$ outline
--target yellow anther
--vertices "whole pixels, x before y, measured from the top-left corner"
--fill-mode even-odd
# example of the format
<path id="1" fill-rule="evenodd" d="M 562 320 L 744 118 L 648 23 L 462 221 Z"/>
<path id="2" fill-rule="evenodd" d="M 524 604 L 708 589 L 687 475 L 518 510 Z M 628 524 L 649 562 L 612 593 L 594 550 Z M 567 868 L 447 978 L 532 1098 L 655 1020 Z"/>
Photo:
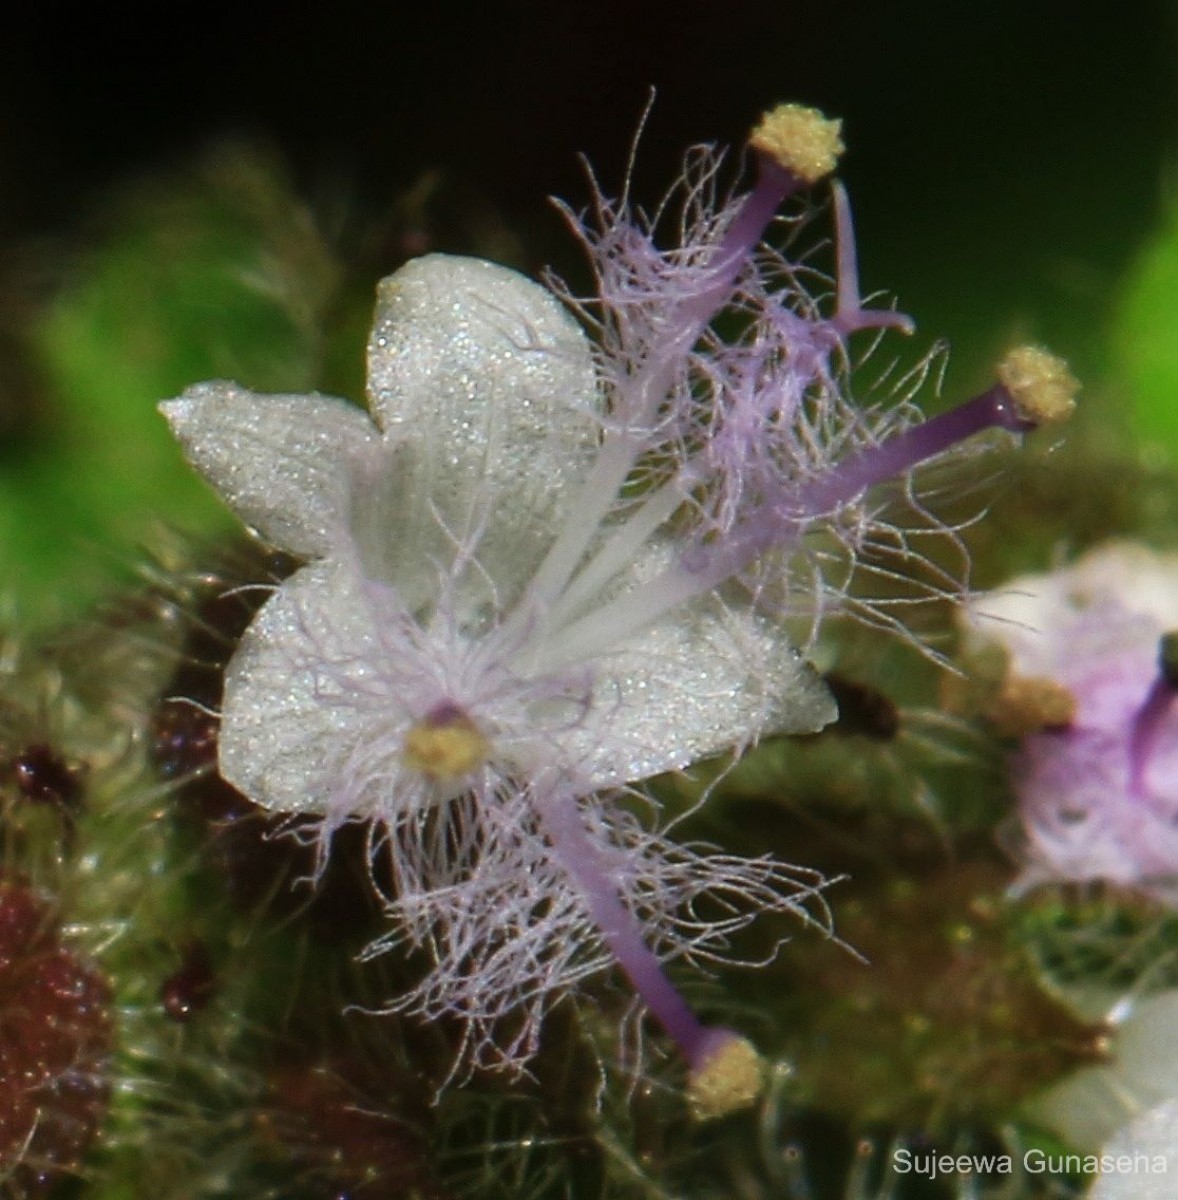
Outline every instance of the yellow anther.
<path id="1" fill-rule="evenodd" d="M 1042 348 L 1033 346 L 1023 346 L 1010 351 L 998 366 L 997 375 L 1000 382 L 1010 395 L 1020 418 L 1038 425 L 1062 422 L 1070 416 L 1075 406 L 1075 398 L 1081 384 L 1072 374 L 1066 361 Z"/>
<path id="2" fill-rule="evenodd" d="M 687 1098 L 693 1117 L 700 1122 L 719 1118 L 751 1106 L 763 1092 L 765 1080 L 765 1063 L 753 1045 L 744 1038 L 732 1036 L 721 1043 L 691 1075 L 688 1083 Z"/>
<path id="3" fill-rule="evenodd" d="M 985 715 L 1000 735 L 1019 736 L 1066 727 L 1074 720 L 1077 708 L 1076 696 L 1061 684 L 1049 678 L 1033 676 L 1020 676 L 1011 674 L 1005 681 L 1000 691 L 986 706 Z"/>
<path id="4" fill-rule="evenodd" d="M 425 718 L 411 727 L 405 737 L 402 756 L 406 766 L 432 779 L 440 781 L 452 780 L 467 774 L 486 761 L 490 747 L 487 738 L 468 717 L 460 714 L 441 719 Z"/>
<path id="5" fill-rule="evenodd" d="M 833 172 L 845 148 L 840 136 L 842 122 L 837 119 L 829 119 L 817 109 L 796 104 L 782 104 L 765 113 L 750 135 L 749 144 L 755 149 L 771 157 L 782 167 L 806 183 L 814 183 Z"/>

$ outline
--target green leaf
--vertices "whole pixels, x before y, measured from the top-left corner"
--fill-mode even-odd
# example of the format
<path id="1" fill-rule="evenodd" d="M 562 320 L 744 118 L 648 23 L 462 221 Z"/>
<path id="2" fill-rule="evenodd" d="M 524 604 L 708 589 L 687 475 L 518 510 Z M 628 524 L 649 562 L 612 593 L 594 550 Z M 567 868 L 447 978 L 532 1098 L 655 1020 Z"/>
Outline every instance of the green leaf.
<path id="1" fill-rule="evenodd" d="M 1135 431 L 1143 443 L 1163 450 L 1170 456 L 1178 455 L 1178 198 L 1174 198 L 1160 230 L 1154 235 L 1126 279 L 1114 329 L 1114 350 L 1117 361 L 1117 377 L 1132 398 L 1132 418 Z"/>

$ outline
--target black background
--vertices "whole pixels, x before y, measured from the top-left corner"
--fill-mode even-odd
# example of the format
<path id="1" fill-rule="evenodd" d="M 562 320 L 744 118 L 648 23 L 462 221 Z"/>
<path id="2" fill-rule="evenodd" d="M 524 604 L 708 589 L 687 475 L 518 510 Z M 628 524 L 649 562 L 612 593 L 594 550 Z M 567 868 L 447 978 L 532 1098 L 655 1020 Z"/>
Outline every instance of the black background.
<path id="1" fill-rule="evenodd" d="M 429 166 L 455 171 L 522 236 L 546 248 L 558 233 L 546 196 L 586 197 L 576 153 L 587 152 L 605 181 L 620 180 L 628 144 L 652 86 L 658 95 L 640 156 L 639 191 L 653 198 L 671 180 L 684 145 L 699 140 L 738 141 L 761 108 L 779 99 L 799 99 L 845 117 L 849 152 L 842 174 L 853 190 L 868 286 L 888 286 L 934 332 L 963 333 L 984 324 L 996 294 L 1040 336 L 1074 340 L 1160 207 L 1167 141 L 1175 130 L 1176 50 L 1172 5 L 1144 0 L 1118 5 L 995 0 L 980 5 L 912 0 L 895 3 L 798 3 L 793 0 L 560 3 L 357 3 L 351 0 L 302 13 L 295 5 L 93 5 L 85 12 L 56 2 L 27 7 L 0 41 L 0 235 L 11 239 L 67 227 L 112 180 L 175 161 L 224 134 L 255 134 L 280 147 L 306 194 L 342 188 L 362 203 L 384 204 Z"/>

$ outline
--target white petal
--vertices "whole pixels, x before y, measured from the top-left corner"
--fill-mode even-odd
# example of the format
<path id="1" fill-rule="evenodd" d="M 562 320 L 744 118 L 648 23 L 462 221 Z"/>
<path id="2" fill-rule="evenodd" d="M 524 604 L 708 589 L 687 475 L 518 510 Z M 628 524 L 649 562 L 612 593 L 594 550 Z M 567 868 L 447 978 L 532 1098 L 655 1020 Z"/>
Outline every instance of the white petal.
<path id="1" fill-rule="evenodd" d="M 1106 597 L 1117 598 L 1125 608 L 1151 618 L 1163 629 L 1178 628 L 1178 555 L 1159 552 L 1140 544 L 1127 541 L 1112 541 L 1093 549 L 1080 558 L 1069 572 L 1071 599 L 1074 605 L 1097 603 Z"/>
<path id="2" fill-rule="evenodd" d="M 961 614 L 967 630 L 1005 647 L 1017 672 L 1027 675 L 1041 674 L 1064 679 L 1081 667 L 1086 657 L 1138 643 L 1153 649 L 1160 633 L 1178 627 L 1178 555 L 1159 553 L 1136 543 L 1113 541 L 1090 550 L 1070 566 L 1050 573 L 1020 576 L 1003 585 L 1000 590 L 975 598 Z"/>
<path id="3" fill-rule="evenodd" d="M 303 556 L 326 555 L 341 536 L 348 514 L 351 474 L 362 457 L 373 453 L 380 436 L 365 413 L 344 401 L 322 396 L 257 395 L 226 381 L 196 385 L 179 398 L 159 405 L 190 462 L 199 470 L 243 520 L 275 544 Z"/>
<path id="4" fill-rule="evenodd" d="M 365 700 L 376 638 L 367 606 L 358 597 L 352 575 L 327 563 L 314 563 L 297 572 L 271 597 L 247 630 L 226 674 L 219 745 L 220 769 L 225 779 L 262 807 L 285 813 L 326 813 L 346 760 L 356 746 L 377 736 L 385 714 Z"/>
<path id="5" fill-rule="evenodd" d="M 570 746 L 582 768 L 588 770 L 596 787 L 617 784 L 684 767 L 707 756 L 748 745 L 770 733 L 813 733 L 837 717 L 837 706 L 820 678 L 783 636 L 779 626 L 748 611 L 728 609 L 713 597 L 664 619 L 599 662 L 601 673 L 595 690 L 594 707 L 600 717 L 574 733 Z"/>
<path id="6" fill-rule="evenodd" d="M 1097 997 L 1084 1015 L 1117 1026 L 1111 1062 L 1079 1069 L 1031 1100 L 1027 1109 L 1034 1121 L 1056 1132 L 1070 1145 L 1086 1153 L 1095 1153 L 1117 1135 L 1137 1115 L 1178 1095 L 1178 1043 L 1173 1035 L 1178 1027 L 1178 991 L 1169 990 L 1135 1000 L 1127 1007 L 1117 1002 L 1110 1009 L 1107 996 L 1103 1004 Z"/>
<path id="7" fill-rule="evenodd" d="M 1104 1170 L 1088 1194 L 1089 1200 L 1173 1200 L 1178 1183 L 1178 1098 L 1172 1098 L 1138 1116 L 1105 1145 L 1102 1153 Z"/>
<path id="8" fill-rule="evenodd" d="M 453 559 L 456 545 L 474 549 L 506 603 L 527 580 L 565 516 L 572 486 L 582 475 L 599 438 L 598 399 L 590 348 L 581 330 L 550 293 L 514 271 L 476 259 L 431 255 L 412 261 L 381 284 L 369 350 L 369 398 L 374 418 L 404 454 L 403 501 L 395 533 L 387 533 L 397 560 L 384 569 L 400 579 L 404 561 L 446 563 Z"/>

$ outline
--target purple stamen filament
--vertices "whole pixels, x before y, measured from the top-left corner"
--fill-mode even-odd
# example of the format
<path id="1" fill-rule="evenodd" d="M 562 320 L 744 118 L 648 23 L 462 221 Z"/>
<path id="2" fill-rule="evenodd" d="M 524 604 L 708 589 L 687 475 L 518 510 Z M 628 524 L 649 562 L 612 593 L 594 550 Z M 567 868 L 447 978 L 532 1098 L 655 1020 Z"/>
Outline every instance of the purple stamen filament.
<path id="1" fill-rule="evenodd" d="M 667 977 L 660 961 L 643 939 L 641 925 L 621 902 L 599 850 L 587 833 L 572 793 L 556 794 L 542 809 L 543 828 L 551 845 L 578 890 L 607 947 L 646 1006 L 682 1052 L 690 1069 L 697 1069 L 714 1047 L 714 1030 L 702 1024 Z"/>
<path id="2" fill-rule="evenodd" d="M 664 397 L 677 358 L 699 340 L 708 324 L 729 299 L 738 274 L 783 201 L 806 185 L 766 155 L 758 155 L 758 179 L 716 247 L 708 285 L 676 307 L 671 320 L 677 331 L 667 333 L 666 352 L 648 361 L 633 383 L 634 411 L 622 414 L 631 429 L 640 429 L 651 422 Z M 588 542 L 647 445 L 644 439 L 624 428 L 607 432 L 601 452 L 573 508 L 586 518 L 581 522 L 569 525 L 550 550 L 532 583 L 534 597 L 546 603 L 559 593 L 577 568 Z"/>
<path id="3" fill-rule="evenodd" d="M 1019 433 L 1031 431 L 1036 425 L 1021 416 L 1007 388 L 997 385 L 961 405 L 903 431 L 874 446 L 859 450 L 833 467 L 824 477 L 768 499 L 745 515 L 739 526 L 717 543 L 696 548 L 693 561 L 673 565 L 639 589 L 627 593 L 566 626 L 552 655 L 555 661 L 574 662 L 589 649 L 617 643 L 644 628 L 665 613 L 696 596 L 709 592 L 751 565 L 762 554 L 800 540 L 808 524 L 856 501 L 870 488 L 898 477 L 973 435 L 996 427 Z"/>
<path id="4" fill-rule="evenodd" d="M 696 341 L 707 324 L 729 297 L 741 267 L 755 248 L 784 200 L 806 186 L 798 178 L 764 154 L 757 154 L 758 174 L 756 183 L 727 229 L 714 255 L 713 277 L 709 286 L 680 306 L 678 314 L 691 344 Z"/>
<path id="5" fill-rule="evenodd" d="M 880 444 L 859 451 L 839 463 L 827 477 L 797 492 L 799 519 L 806 520 L 850 502 L 872 487 L 897 477 L 976 434 L 992 428 L 1001 428 L 1016 433 L 1030 432 L 1036 425 L 1020 416 L 1006 387 L 997 385 L 975 398 L 892 436 Z"/>
<path id="6" fill-rule="evenodd" d="M 1162 636 L 1159 647 L 1159 670 L 1142 705 L 1134 716 L 1129 744 L 1130 790 L 1133 795 L 1141 799 L 1145 794 L 1145 773 L 1165 720 L 1170 712 L 1178 692 L 1178 632 Z"/>
<path id="7" fill-rule="evenodd" d="M 830 323 L 839 335 L 845 338 L 855 331 L 866 329 L 896 328 L 907 334 L 914 332 L 915 324 L 907 315 L 886 310 L 863 310 L 860 296 L 857 255 L 849 202 L 845 188 L 836 180 L 831 187 L 835 228 L 836 275 L 837 283 L 837 310 Z"/>

